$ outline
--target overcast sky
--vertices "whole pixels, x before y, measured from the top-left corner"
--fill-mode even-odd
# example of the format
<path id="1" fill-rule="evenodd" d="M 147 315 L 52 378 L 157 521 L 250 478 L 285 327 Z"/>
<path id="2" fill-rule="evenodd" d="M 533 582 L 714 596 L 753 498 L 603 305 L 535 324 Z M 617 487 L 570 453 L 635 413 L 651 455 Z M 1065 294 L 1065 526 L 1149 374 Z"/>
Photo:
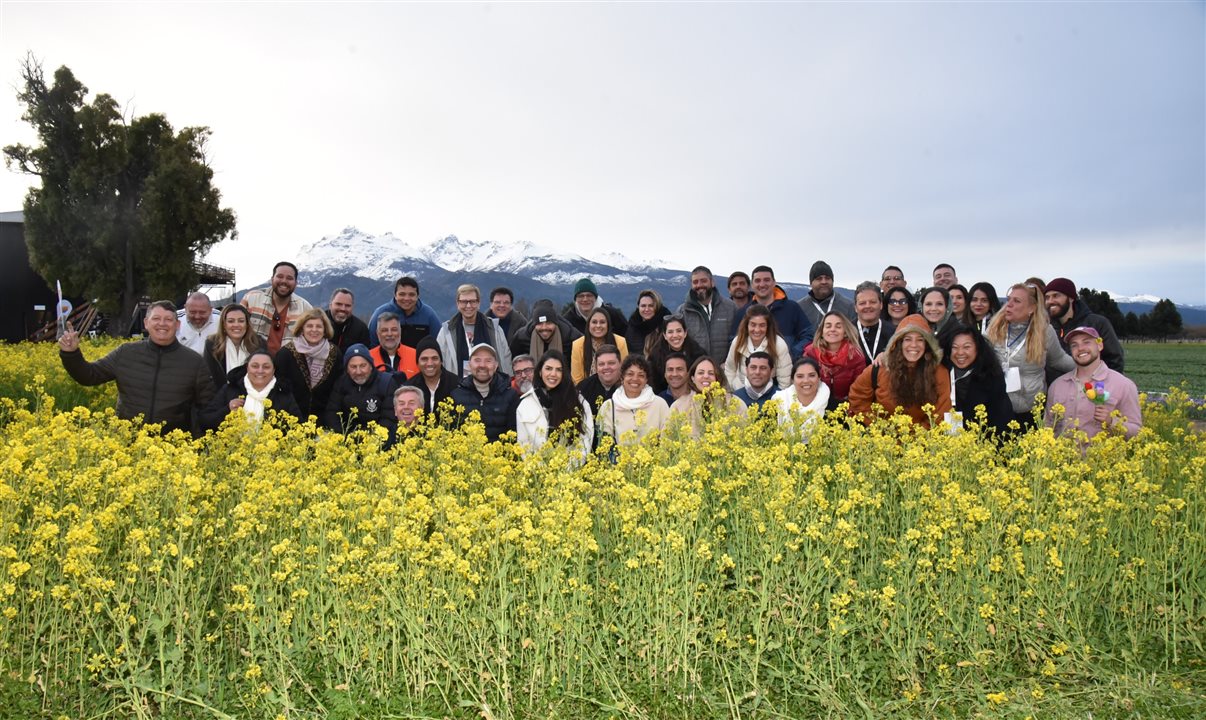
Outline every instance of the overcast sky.
<path id="1" fill-rule="evenodd" d="M 214 131 L 208 152 L 225 204 L 238 212 L 239 239 L 216 247 L 209 260 L 237 267 L 241 288 L 265 280 L 274 261 L 349 225 L 420 244 L 451 233 L 472 240 L 530 241 L 591 256 L 609 249 L 686 268 L 704 262 L 720 273 L 770 263 L 780 279 L 804 281 L 814 259 L 828 260 L 841 287 L 876 278 L 886 263 L 902 265 L 911 286 L 923 285 L 937 261 L 952 262 L 964 284 L 987 279 L 1001 289 L 1034 273 L 1125 294 L 1156 293 L 1182 303 L 1206 305 L 1206 21 L 1202 2 L 1085 3 L 577 4 L 201 3 L 27 4 L 5 1 L 0 4 L 0 125 L 4 144 L 35 140 L 15 99 L 21 60 L 29 50 L 51 71 L 66 64 L 91 91 L 111 93 L 131 115 L 162 111 L 176 127 L 205 124 Z M 32 178 L 0 170 L 0 210 L 19 209 Z"/>

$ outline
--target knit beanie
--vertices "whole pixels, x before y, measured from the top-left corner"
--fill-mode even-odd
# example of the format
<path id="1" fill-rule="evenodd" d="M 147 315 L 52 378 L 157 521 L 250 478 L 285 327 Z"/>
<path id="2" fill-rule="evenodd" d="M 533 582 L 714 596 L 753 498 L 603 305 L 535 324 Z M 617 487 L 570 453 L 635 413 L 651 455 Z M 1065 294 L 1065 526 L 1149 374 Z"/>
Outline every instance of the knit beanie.
<path id="1" fill-rule="evenodd" d="M 356 357 L 360 357 L 366 360 L 372 365 L 373 361 L 369 350 L 363 343 L 356 343 L 348 347 L 345 352 L 343 360 L 345 368 L 352 358 Z"/>
<path id="2" fill-rule="evenodd" d="M 818 260 L 811 267 L 809 275 L 809 281 L 811 282 L 820 276 L 834 277 L 831 266 L 823 260 Z"/>
<path id="3" fill-rule="evenodd" d="M 429 349 L 436 350 L 438 354 L 440 350 L 437 340 L 429 335 L 419 340 L 416 346 L 416 358 L 425 350 Z"/>
<path id="4" fill-rule="evenodd" d="M 575 283 L 573 297 L 576 298 L 580 294 L 584 292 L 588 292 L 597 297 L 598 295 L 597 287 L 590 278 L 583 278 Z"/>
<path id="5" fill-rule="evenodd" d="M 1075 299 L 1077 296 L 1077 290 L 1075 285 L 1070 279 L 1061 277 L 1053 280 L 1046 285 L 1046 292 L 1058 292 L 1063 294 L 1070 298 Z"/>

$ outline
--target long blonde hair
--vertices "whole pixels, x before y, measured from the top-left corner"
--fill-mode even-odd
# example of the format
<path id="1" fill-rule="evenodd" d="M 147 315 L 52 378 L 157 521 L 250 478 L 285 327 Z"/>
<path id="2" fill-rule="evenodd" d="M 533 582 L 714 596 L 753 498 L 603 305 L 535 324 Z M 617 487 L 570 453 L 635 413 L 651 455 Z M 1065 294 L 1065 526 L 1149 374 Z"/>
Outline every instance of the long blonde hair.
<path id="1" fill-rule="evenodd" d="M 1028 282 L 1015 284 L 1007 290 L 1006 297 L 1015 290 L 1022 290 L 1033 305 L 1025 339 L 1026 346 L 1025 357 L 1032 364 L 1041 365 L 1045 363 L 1047 349 L 1046 344 L 1048 321 L 1047 315 L 1043 308 L 1041 289 L 1036 285 Z M 1005 309 L 1003 308 L 993 316 L 985 335 L 996 346 L 1007 346 L 1008 324 Z"/>
<path id="2" fill-rule="evenodd" d="M 829 347 L 823 336 L 823 328 L 826 320 L 831 316 L 839 318 L 842 322 L 844 339 L 854 348 L 859 348 L 860 344 L 859 335 L 852 322 L 843 314 L 839 311 L 830 311 L 823 315 L 815 330 L 812 344 L 817 347 L 832 352 L 836 351 L 841 347 Z"/>

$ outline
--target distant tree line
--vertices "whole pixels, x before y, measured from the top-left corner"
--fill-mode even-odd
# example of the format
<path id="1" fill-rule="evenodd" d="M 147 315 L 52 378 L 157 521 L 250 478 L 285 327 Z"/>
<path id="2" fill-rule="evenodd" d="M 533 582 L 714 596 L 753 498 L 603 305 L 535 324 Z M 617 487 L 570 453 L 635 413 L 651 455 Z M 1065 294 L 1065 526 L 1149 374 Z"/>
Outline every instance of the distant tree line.
<path id="1" fill-rule="evenodd" d="M 1107 318 L 1111 323 L 1120 338 L 1143 338 L 1164 339 L 1182 336 L 1185 331 L 1181 316 L 1175 304 L 1170 299 L 1163 299 L 1157 302 L 1150 312 L 1137 316 L 1132 310 L 1124 315 L 1109 293 L 1088 288 L 1080 288 L 1079 295 L 1092 311 Z"/>

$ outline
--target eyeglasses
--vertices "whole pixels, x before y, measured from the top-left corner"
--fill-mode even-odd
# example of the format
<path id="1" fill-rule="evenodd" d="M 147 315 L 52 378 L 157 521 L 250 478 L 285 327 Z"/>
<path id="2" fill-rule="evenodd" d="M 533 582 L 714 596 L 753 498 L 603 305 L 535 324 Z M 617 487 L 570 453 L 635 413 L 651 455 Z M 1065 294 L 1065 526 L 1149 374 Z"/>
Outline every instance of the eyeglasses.
<path id="1" fill-rule="evenodd" d="M 471 305 L 480 303 L 478 299 L 471 299 L 461 300 L 459 299 L 456 301 L 458 305 L 465 306 Z"/>
<path id="2" fill-rule="evenodd" d="M 895 306 L 907 305 L 908 301 L 905 299 L 892 299 L 887 301 L 887 304 Z"/>
<path id="3" fill-rule="evenodd" d="M 534 368 L 527 368 L 525 369 L 514 369 L 514 376 L 527 376 L 534 375 Z"/>

